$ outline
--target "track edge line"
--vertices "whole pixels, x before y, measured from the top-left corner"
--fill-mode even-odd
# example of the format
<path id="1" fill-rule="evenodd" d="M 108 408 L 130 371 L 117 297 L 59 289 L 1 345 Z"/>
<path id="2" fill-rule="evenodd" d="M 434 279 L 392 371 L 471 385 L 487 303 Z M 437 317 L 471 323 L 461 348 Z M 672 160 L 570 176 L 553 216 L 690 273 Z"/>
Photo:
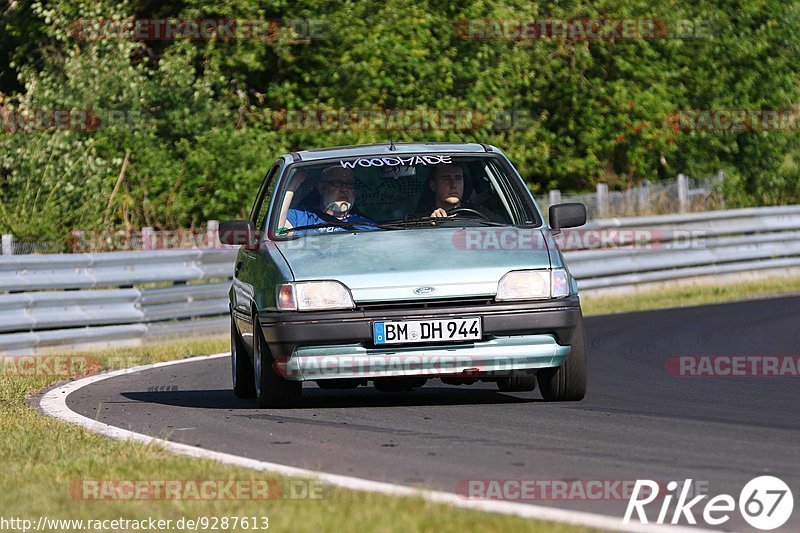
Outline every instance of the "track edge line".
<path id="1" fill-rule="evenodd" d="M 263 461 L 174 442 L 123 429 L 94 420 L 71 410 L 65 403 L 69 395 L 88 385 L 122 375 L 161 367 L 229 356 L 228 352 L 141 365 L 134 367 L 95 374 L 60 385 L 46 391 L 39 400 L 39 407 L 44 414 L 81 427 L 98 434 L 121 441 L 132 441 L 159 446 L 178 455 L 214 460 L 223 464 L 297 477 L 317 479 L 335 487 L 353 490 L 379 493 L 392 496 L 404 496 L 419 497 L 427 501 L 450 505 L 455 507 L 517 516 L 523 518 L 590 527 L 603 530 L 636 533 L 670 532 L 675 533 L 695 533 L 712 530 L 679 526 L 633 523 L 624 523 L 619 519 L 607 515 L 507 501 L 466 499 L 450 492 L 414 488 L 409 486 L 311 470 Z"/>

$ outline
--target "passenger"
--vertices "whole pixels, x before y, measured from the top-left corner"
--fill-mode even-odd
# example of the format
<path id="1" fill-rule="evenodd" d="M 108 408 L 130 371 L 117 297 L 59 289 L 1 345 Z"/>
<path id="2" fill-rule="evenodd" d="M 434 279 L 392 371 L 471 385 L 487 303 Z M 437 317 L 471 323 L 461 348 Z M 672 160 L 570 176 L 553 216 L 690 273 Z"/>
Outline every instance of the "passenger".
<path id="1" fill-rule="evenodd" d="M 333 166 L 323 170 L 322 179 L 316 184 L 320 199 L 318 209 L 290 208 L 295 194 L 306 181 L 306 175 L 301 169 L 295 174 L 285 194 L 282 206 L 280 220 L 280 227 L 291 228 L 334 222 L 329 217 L 333 217 L 343 222 L 356 222 L 375 223 L 370 220 L 358 214 L 353 211 L 356 183 L 351 170 L 337 166 Z M 332 226 L 316 230 L 320 232 L 341 231 L 340 227 Z M 370 226 L 356 227 L 356 229 L 371 229 Z"/>
<path id="2" fill-rule="evenodd" d="M 464 172 L 461 165 L 453 164 L 448 165 L 440 165 L 435 167 L 433 176 L 429 181 L 429 185 L 431 189 L 435 194 L 433 209 L 429 216 L 434 217 L 448 217 L 447 211 L 456 208 L 462 207 L 461 202 L 464 191 Z"/>

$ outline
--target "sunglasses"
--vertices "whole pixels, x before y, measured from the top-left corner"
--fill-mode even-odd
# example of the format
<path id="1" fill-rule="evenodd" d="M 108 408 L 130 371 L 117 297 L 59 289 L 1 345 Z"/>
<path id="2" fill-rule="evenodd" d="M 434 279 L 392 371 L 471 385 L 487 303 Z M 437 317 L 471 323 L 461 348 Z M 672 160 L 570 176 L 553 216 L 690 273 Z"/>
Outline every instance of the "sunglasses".
<path id="1" fill-rule="evenodd" d="M 331 180 L 325 180 L 324 183 L 329 183 L 332 187 L 342 189 L 346 188 L 349 189 L 353 189 L 353 190 L 357 188 L 355 181 Z"/>

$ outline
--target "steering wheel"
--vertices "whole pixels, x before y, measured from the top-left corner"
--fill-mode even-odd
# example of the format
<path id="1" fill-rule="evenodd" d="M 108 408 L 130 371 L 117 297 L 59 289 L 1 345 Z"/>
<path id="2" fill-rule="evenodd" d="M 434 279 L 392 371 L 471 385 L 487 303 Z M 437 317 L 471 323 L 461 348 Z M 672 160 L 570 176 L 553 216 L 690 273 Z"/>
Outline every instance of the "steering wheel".
<path id="1" fill-rule="evenodd" d="M 474 209 L 462 207 L 458 207 L 445 211 L 450 216 L 455 215 L 461 213 L 467 213 L 475 215 L 484 220 L 488 220 L 488 217 L 484 214 Z"/>

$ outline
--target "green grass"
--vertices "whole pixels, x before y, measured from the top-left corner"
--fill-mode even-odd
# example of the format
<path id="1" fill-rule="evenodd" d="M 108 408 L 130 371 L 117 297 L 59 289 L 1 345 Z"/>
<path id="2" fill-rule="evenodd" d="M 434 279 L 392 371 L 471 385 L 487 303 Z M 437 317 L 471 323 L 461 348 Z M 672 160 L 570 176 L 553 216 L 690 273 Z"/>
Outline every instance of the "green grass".
<path id="1" fill-rule="evenodd" d="M 28 403 L 26 396 L 56 381 L 57 377 L 17 377 L 7 369 L 0 377 L 0 455 L 0 518 L 18 517 L 36 520 L 42 515 L 52 518 L 114 519 L 118 518 L 143 519 L 150 517 L 177 520 L 183 517 L 268 516 L 271 531 L 445 531 L 461 532 L 475 530 L 552 532 L 585 531 L 589 529 L 523 519 L 517 517 L 466 510 L 409 497 L 394 497 L 327 487 L 319 499 L 306 499 L 183 501 L 146 500 L 142 501 L 81 500 L 73 498 L 69 488 L 77 480 L 286 480 L 280 476 L 222 465 L 212 461 L 177 456 L 155 446 L 115 441 L 40 414 Z M 118 367 L 122 361 L 130 365 L 225 351 L 229 348 L 227 337 L 203 340 L 149 345 L 93 355 L 102 366 Z"/>
<path id="2" fill-rule="evenodd" d="M 689 306 L 738 301 L 756 298 L 800 293 L 800 277 L 788 277 L 770 277 L 733 284 L 684 284 L 669 288 L 643 290 L 632 294 L 620 295 L 585 295 L 580 298 L 585 316 Z"/>
<path id="3" fill-rule="evenodd" d="M 128 501 L 85 501 L 72 498 L 70 487 L 77 480 L 188 480 L 286 480 L 279 476 L 226 466 L 210 461 L 176 456 L 156 446 L 117 442 L 40 414 L 26 401 L 29 395 L 61 379 L 56 376 L 23 377 L 14 375 L 5 368 L 0 377 L 0 462 L 3 468 L 0 478 L 0 517 L 18 517 L 36 520 L 42 515 L 52 518 L 131 519 L 157 518 L 177 520 L 182 517 L 269 516 L 270 529 L 277 531 L 319 531 L 367 529 L 373 531 L 470 531 L 475 530 L 564 532 L 588 529 L 455 508 L 427 502 L 419 498 L 393 497 L 326 487 L 320 499 L 166 501 L 160 500 Z M 800 278 L 769 278 L 735 285 L 679 287 L 620 296 L 584 296 L 584 312 L 588 315 L 732 301 L 761 296 L 800 292 Z M 156 344 L 91 353 L 102 368 L 114 368 L 220 352 L 228 350 L 228 337 Z"/>

